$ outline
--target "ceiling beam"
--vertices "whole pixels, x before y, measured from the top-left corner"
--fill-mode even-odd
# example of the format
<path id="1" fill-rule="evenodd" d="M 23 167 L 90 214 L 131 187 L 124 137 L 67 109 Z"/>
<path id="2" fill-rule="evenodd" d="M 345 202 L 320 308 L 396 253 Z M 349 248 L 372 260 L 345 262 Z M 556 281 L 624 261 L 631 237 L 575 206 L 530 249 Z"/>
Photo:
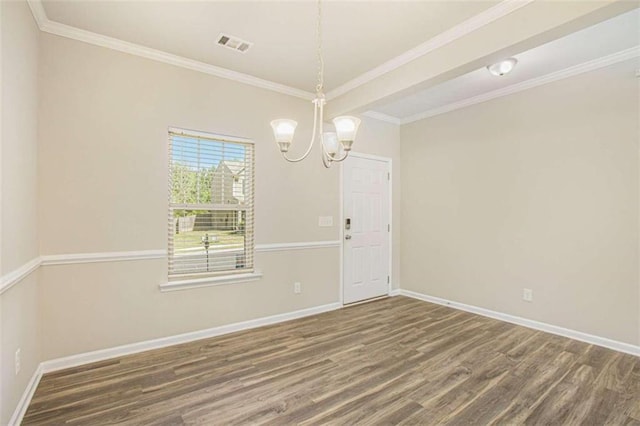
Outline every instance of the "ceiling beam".
<path id="1" fill-rule="evenodd" d="M 361 113 L 380 105 L 395 101 L 419 90 L 423 90 L 475 70 L 506 57 L 512 56 L 638 7 L 637 1 L 623 0 L 579 1 L 553 0 L 538 1 L 531 2 L 492 22 L 478 28 L 471 32 L 394 69 L 331 99 L 325 108 L 328 116 L 333 117 L 344 114 Z"/>

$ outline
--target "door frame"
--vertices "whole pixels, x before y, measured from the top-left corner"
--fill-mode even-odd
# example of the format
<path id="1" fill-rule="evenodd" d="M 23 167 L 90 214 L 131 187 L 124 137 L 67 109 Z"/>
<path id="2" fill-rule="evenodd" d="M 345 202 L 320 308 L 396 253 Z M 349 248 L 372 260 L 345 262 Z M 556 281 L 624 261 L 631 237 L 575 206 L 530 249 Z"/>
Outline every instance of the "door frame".
<path id="1" fill-rule="evenodd" d="M 344 307 L 344 246 L 345 242 L 344 235 L 344 195 L 344 163 L 341 163 L 339 176 L 340 188 L 340 211 L 339 215 L 340 219 L 339 224 L 340 250 L 340 290 L 339 302 Z M 358 158 L 386 162 L 389 174 L 389 223 L 391 226 L 393 222 L 393 179 L 392 158 L 381 156 L 351 151 L 349 156 Z M 388 234 L 389 254 L 389 282 L 387 286 L 387 295 L 391 295 L 393 286 L 393 243 L 392 245 L 394 228 L 392 225 Z"/>

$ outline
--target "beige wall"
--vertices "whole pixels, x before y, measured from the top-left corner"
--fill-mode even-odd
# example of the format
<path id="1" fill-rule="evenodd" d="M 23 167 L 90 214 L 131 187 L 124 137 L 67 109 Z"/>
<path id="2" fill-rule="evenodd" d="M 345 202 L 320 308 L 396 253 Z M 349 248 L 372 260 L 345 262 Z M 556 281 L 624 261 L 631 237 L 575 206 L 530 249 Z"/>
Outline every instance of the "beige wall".
<path id="1" fill-rule="evenodd" d="M 43 305 L 42 315 L 45 320 L 43 338 L 44 358 L 48 359 L 183 333 L 292 311 L 337 302 L 339 287 L 338 276 L 339 266 L 338 261 L 339 251 L 332 247 L 307 251 L 274 252 L 256 253 L 256 266 L 263 270 L 264 277 L 258 281 L 160 293 L 157 284 L 166 279 L 166 262 L 161 260 L 116 262 L 45 267 L 42 271 L 41 297 L 48 302 Z M 301 280 L 303 287 L 302 295 L 292 293 L 292 284 Z"/>
<path id="2" fill-rule="evenodd" d="M 256 142 L 256 240 L 257 244 L 337 240 L 339 236 L 339 168 L 323 169 L 317 147 L 308 160 L 291 165 L 280 158 L 268 123 L 272 118 L 289 117 L 299 121 L 299 133 L 294 143 L 294 155 L 304 150 L 310 134 L 312 107 L 311 102 L 54 36 L 43 34 L 41 59 L 40 200 L 41 254 L 57 254 L 159 249 L 166 248 L 167 171 L 166 134 L 168 125 L 250 138 Z M 311 250 L 257 253 L 256 266 L 265 276 L 259 281 L 160 294 L 157 285 L 166 280 L 166 261 L 154 260 L 75 265 L 48 266 L 42 269 L 41 297 L 44 359 L 48 359 L 307 308 L 339 301 L 339 251 L 337 247 Z M 395 125 L 366 120 L 357 143 L 357 151 L 389 156 L 399 161 L 399 129 Z M 334 228 L 318 228 L 318 216 L 334 216 Z M 302 295 L 293 295 L 294 281 L 302 282 Z M 399 268 L 395 268 L 394 281 L 399 280 Z M 399 201 L 399 185 L 394 193 Z"/>
<path id="3" fill-rule="evenodd" d="M 2 273 L 4 274 L 18 268 L 38 255 L 37 212 L 37 118 L 38 92 L 37 77 L 39 32 L 26 2 L 2 2 L 3 13 L 2 20 L 2 104 L 2 243 Z"/>
<path id="4" fill-rule="evenodd" d="M 403 174 L 402 227 L 402 288 L 544 322 L 633 344 L 639 344 L 638 209 L 639 187 L 638 181 L 639 93 L 633 62 L 628 62 L 553 83 L 534 89 L 407 125 L 401 128 Z M 522 300 L 523 287 L 533 289 L 535 300 L 531 304 Z"/>
<path id="5" fill-rule="evenodd" d="M 38 92 L 37 77 L 39 33 L 26 2 L 0 2 L 1 24 L 2 83 L 1 182 L 1 230 L 0 272 L 4 275 L 15 270 L 38 256 L 37 209 L 37 112 Z M 40 343 L 38 305 L 38 273 L 32 273 L 0 296 L 0 373 L 2 377 L 0 391 L 0 424 L 7 424 L 23 391 L 40 361 Z M 14 355 L 17 348 L 21 349 L 21 371 L 17 376 L 14 371 Z"/>

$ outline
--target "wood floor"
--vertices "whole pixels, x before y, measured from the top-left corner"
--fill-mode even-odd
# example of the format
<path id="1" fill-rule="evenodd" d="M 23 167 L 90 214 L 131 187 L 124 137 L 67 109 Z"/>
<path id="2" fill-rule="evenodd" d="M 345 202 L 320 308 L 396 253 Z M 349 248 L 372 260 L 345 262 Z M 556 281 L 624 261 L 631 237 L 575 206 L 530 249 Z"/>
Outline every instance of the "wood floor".
<path id="1" fill-rule="evenodd" d="M 394 297 L 285 323 L 133 355 L 44 375 L 22 424 L 203 424 L 207 425 L 252 424 L 284 425 L 289 424 L 406 424 L 410 425 L 455 424 L 585 424 L 640 425 L 640 358 L 429 303 L 402 297 Z"/>

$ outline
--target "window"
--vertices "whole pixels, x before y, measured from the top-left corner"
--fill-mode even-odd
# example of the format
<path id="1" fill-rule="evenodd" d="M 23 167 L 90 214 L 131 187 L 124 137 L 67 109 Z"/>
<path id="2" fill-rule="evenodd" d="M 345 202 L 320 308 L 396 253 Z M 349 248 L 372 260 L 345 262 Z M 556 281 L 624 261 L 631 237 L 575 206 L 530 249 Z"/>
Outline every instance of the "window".
<path id="1" fill-rule="evenodd" d="M 196 278 L 206 275 L 227 275 L 233 273 L 247 273 L 253 271 L 253 243 L 254 144 L 249 140 L 170 128 L 169 134 L 169 274 L 170 278 Z"/>

